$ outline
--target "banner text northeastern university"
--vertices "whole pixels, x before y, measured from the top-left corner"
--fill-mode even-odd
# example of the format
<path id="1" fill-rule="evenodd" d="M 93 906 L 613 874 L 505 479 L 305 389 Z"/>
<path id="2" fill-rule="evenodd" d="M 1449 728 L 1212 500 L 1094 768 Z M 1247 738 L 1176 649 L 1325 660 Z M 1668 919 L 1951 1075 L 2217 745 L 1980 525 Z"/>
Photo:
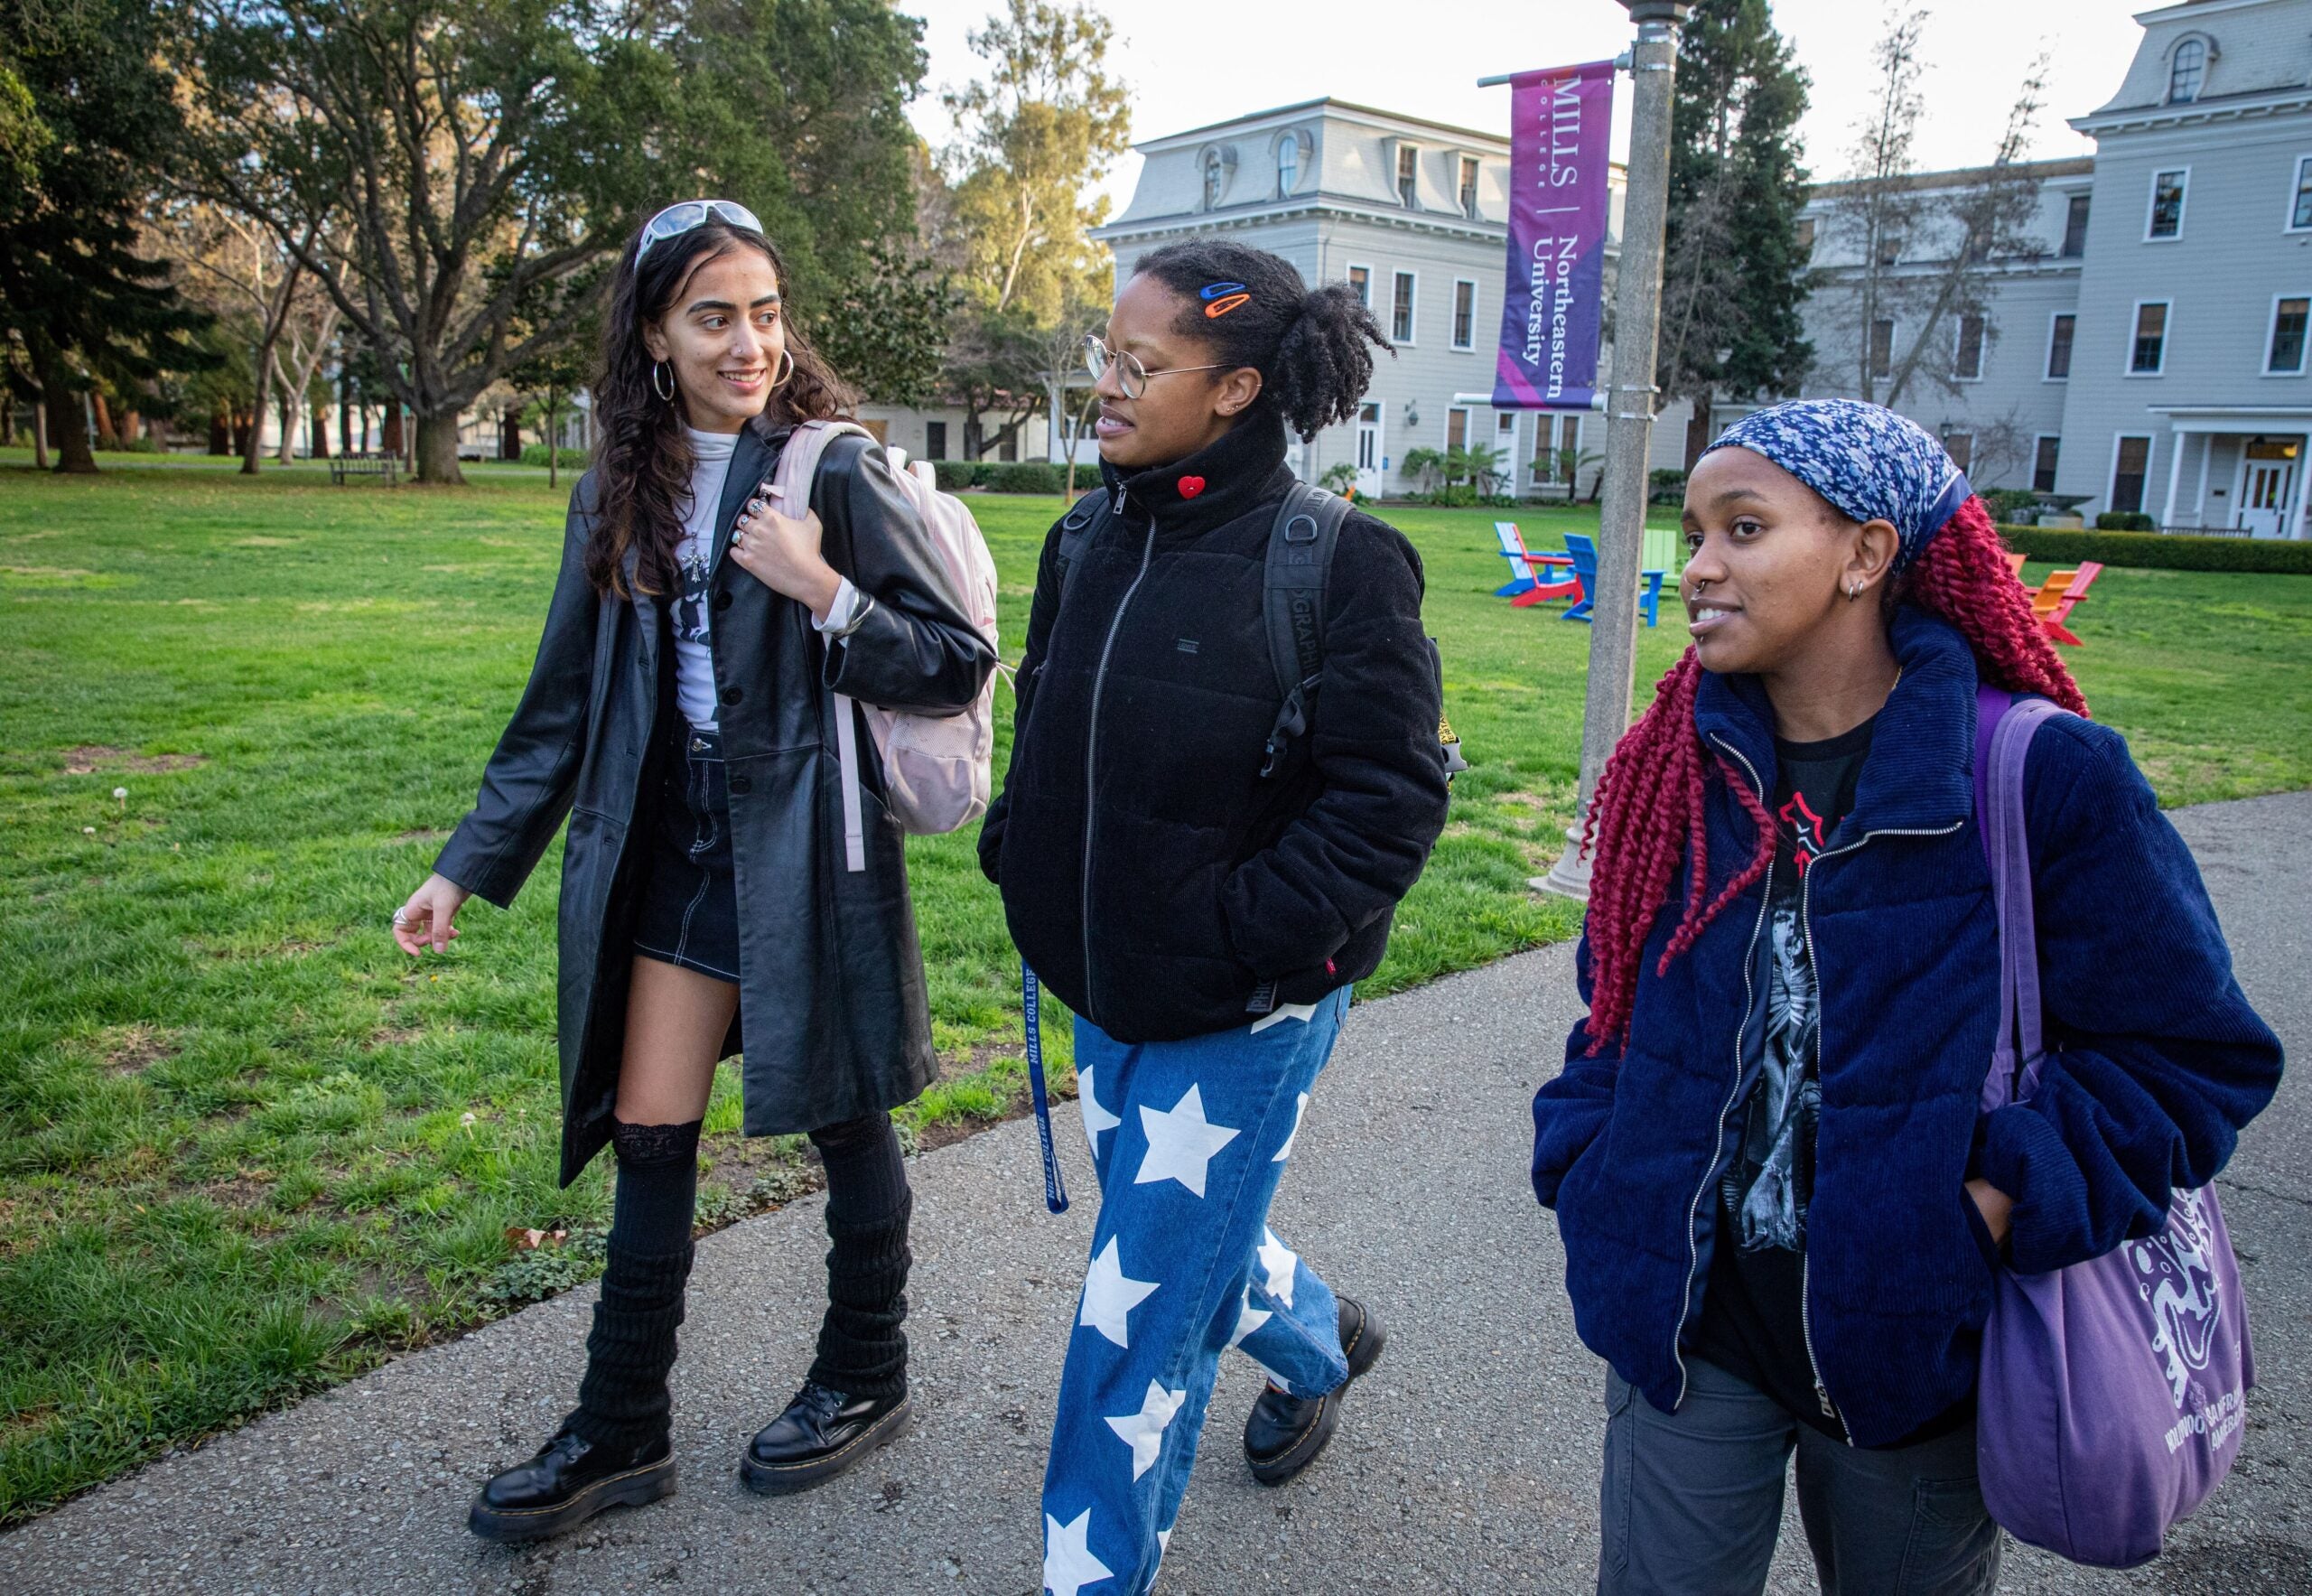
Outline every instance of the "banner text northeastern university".
<path id="1" fill-rule="evenodd" d="M 1598 380 L 1605 248 L 1608 215 L 1608 154 L 1615 68 L 1610 61 L 1523 73 L 1513 79 L 1512 161 L 1506 292 L 1493 404 L 1497 407 L 1583 411 L 1601 406 Z"/>

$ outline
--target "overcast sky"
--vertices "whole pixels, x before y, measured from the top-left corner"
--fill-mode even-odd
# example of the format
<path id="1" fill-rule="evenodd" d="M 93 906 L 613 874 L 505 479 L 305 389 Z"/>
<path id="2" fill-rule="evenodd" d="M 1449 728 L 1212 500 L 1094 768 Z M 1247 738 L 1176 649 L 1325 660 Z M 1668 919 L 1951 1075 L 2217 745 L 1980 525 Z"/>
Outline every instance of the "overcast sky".
<path id="1" fill-rule="evenodd" d="M 1509 90 L 1473 87 L 1479 76 L 1612 57 L 1633 35 L 1626 10 L 1613 0 L 1329 0 L 1327 4 L 1107 0 L 1123 45 L 1114 66 L 1132 89 L 1134 138 L 1158 137 L 1263 108 L 1328 96 L 1474 128 L 1506 133 Z M 1927 113 L 1916 150 L 1923 168 L 1972 165 L 1989 159 L 2028 63 L 2044 47 L 2053 54 L 2052 74 L 2034 153 L 2042 157 L 2092 154 L 2092 145 L 2064 124 L 2111 98 L 2142 34 L 2131 16 L 2145 6 L 2110 0 L 1925 0 L 1932 17 L 1925 37 Z M 1887 9 L 1876 0 L 1774 0 L 1774 17 L 1813 79 L 1812 109 L 1802 126 L 1809 166 L 1819 178 L 1844 175 L 1855 125 L 1869 106 L 1872 45 L 1883 33 Z M 916 122 L 936 146 L 950 135 L 937 89 L 970 79 L 977 65 L 965 37 L 993 8 L 992 0 L 901 0 L 901 8 L 927 20 L 928 92 L 914 108 Z M 1106 182 L 1119 210 L 1130 196 L 1140 158 L 1128 155 Z M 1617 158 L 1626 147 L 1627 78 L 1617 85 Z"/>

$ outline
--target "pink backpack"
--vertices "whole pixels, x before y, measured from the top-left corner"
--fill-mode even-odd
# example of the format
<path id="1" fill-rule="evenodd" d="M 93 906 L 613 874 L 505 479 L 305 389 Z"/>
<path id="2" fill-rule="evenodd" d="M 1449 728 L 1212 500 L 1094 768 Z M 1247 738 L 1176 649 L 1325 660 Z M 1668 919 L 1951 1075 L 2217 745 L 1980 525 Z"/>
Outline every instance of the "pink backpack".
<path id="1" fill-rule="evenodd" d="M 992 789 L 994 676 L 993 672 L 971 706 L 960 715 L 935 717 L 868 705 L 862 706 L 884 772 L 886 806 L 909 834 L 929 835 L 956 831 L 985 813 Z M 928 462 L 909 466 L 901 450 L 887 449 L 897 481 L 928 529 L 930 545 L 968 616 L 993 650 L 997 648 L 997 574 L 990 551 L 970 512 L 956 498 L 937 490 L 935 473 Z M 821 457 L 831 440 L 847 432 L 873 436 L 856 424 L 813 420 L 797 426 L 781 454 L 773 480 L 784 507 L 806 503 Z M 851 697 L 834 694 L 841 767 L 847 869 L 854 873 L 866 868 L 858 750 Z"/>

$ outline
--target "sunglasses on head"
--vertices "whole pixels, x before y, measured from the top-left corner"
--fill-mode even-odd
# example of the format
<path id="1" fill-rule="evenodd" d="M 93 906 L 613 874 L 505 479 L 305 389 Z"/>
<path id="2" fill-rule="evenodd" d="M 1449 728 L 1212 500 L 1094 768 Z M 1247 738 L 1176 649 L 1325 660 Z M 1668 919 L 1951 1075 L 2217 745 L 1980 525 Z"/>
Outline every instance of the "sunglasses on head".
<path id="1" fill-rule="evenodd" d="M 759 219 L 747 208 L 729 200 L 704 200 L 678 202 L 658 212 L 645 227 L 636 258 L 638 266 L 656 243 L 676 238 L 718 218 L 729 224 L 760 234 L 765 231 Z"/>

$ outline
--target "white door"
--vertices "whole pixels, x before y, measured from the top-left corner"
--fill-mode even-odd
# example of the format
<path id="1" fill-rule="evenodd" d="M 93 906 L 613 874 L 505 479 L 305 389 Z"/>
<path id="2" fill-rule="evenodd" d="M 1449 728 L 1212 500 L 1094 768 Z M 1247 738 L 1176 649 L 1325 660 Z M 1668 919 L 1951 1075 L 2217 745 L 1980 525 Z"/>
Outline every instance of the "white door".
<path id="1" fill-rule="evenodd" d="M 2294 465 L 2293 462 L 2249 460 L 2246 463 L 2240 514 L 2241 526 L 2256 537 L 2275 537 L 2282 535 L 2282 520 L 2292 497 Z"/>
<path id="2" fill-rule="evenodd" d="M 1356 492 L 1359 499 L 1370 500 L 1381 498 L 1384 483 L 1383 425 L 1380 406 L 1376 403 L 1365 403 L 1359 408 L 1356 434 Z"/>

